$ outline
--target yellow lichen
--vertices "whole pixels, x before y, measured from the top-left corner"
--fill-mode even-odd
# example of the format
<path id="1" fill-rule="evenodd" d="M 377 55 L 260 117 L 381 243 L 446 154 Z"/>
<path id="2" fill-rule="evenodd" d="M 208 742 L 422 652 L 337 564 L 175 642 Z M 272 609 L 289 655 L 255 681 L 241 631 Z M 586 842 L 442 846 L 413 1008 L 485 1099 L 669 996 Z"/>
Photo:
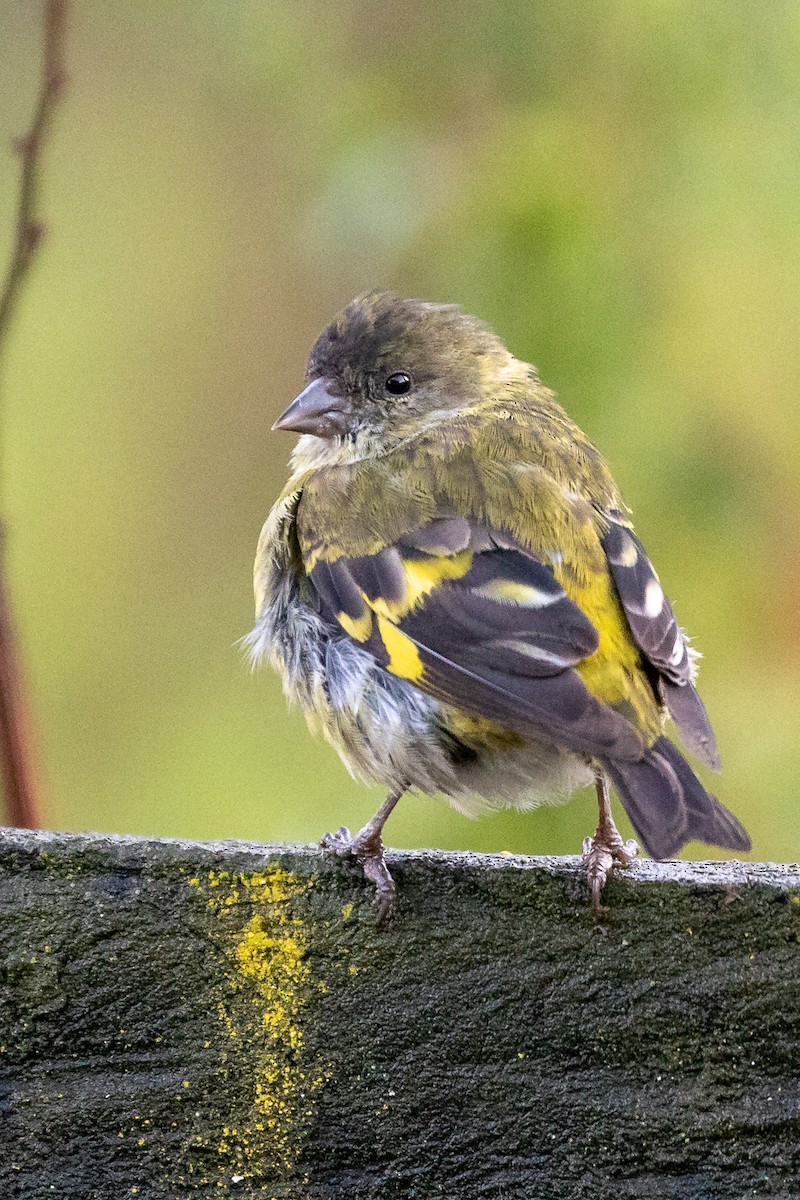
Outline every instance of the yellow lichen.
<path id="1" fill-rule="evenodd" d="M 217 1010 L 231 1048 L 228 1061 L 240 1068 L 244 1061 L 253 1088 L 248 1101 L 238 1110 L 246 1115 L 236 1128 L 225 1126 L 217 1146 L 219 1154 L 237 1171 L 249 1179 L 290 1172 L 298 1160 L 315 1095 L 327 1077 L 306 1051 L 304 1024 L 307 1006 L 315 990 L 321 990 L 321 982 L 313 980 L 308 960 L 308 934 L 297 912 L 297 902 L 312 884 L 278 867 L 250 873 L 209 872 L 207 883 L 213 890 L 207 904 L 232 935 L 226 950 L 229 971 Z M 242 908 L 247 919 L 241 924 Z"/>

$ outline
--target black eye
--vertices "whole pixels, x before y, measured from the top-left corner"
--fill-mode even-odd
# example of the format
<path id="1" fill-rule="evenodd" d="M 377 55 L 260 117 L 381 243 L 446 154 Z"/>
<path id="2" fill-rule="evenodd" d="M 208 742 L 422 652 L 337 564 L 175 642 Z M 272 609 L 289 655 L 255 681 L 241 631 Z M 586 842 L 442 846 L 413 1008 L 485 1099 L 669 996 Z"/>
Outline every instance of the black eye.
<path id="1" fill-rule="evenodd" d="M 405 372 L 396 372 L 389 376 L 385 382 L 385 388 L 388 393 L 392 395 L 405 395 L 411 389 L 412 383 L 411 377 Z"/>

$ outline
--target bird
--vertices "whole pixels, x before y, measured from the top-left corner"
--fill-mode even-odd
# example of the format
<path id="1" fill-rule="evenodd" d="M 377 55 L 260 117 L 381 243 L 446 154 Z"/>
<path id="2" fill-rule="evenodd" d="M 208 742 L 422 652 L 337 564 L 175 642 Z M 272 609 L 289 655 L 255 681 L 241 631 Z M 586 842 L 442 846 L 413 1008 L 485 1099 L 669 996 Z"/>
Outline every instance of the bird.
<path id="1" fill-rule="evenodd" d="M 670 717 L 687 752 L 714 770 L 720 767 L 714 734 L 695 684 L 697 659 L 632 524 L 631 515 L 603 457 L 540 379 L 537 368 L 516 358 L 484 322 L 453 305 L 407 298 L 379 290 L 357 297 L 332 320 L 311 349 L 304 388 L 272 426 L 299 435 L 291 456 L 289 480 L 262 527 L 254 567 L 256 625 L 245 639 L 254 665 L 265 660 L 280 674 L 288 700 L 301 708 L 312 733 L 330 742 L 355 780 L 384 786 L 387 800 L 357 833 L 344 826 L 321 839 L 324 850 L 356 860 L 372 884 L 379 917 L 392 914 L 397 890 L 384 856 L 383 824 L 405 793 L 439 794 L 467 816 L 489 809 L 565 802 L 578 788 L 595 785 L 599 812 L 596 832 L 583 842 L 582 859 L 596 914 L 609 873 L 635 859 L 640 845 L 621 838 L 613 819 L 609 787 L 613 785 L 638 839 L 653 859 L 672 858 L 692 839 L 734 851 L 748 851 L 751 839 L 735 816 L 707 791 L 664 727 Z"/>

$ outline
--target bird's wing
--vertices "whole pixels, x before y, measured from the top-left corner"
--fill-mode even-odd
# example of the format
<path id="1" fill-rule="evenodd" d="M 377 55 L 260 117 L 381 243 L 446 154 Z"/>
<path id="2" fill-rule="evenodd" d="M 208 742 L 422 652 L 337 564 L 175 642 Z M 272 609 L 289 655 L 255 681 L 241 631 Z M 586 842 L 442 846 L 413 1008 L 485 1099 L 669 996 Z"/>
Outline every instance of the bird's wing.
<path id="1" fill-rule="evenodd" d="M 351 555 L 328 550 L 308 560 L 309 578 L 322 614 L 368 651 L 382 667 L 436 698 L 528 736 L 543 736 L 586 756 L 635 760 L 643 754 L 642 740 L 631 722 L 589 691 L 575 667 L 596 652 L 599 642 L 598 630 L 565 591 L 542 558 L 484 523 L 450 515 L 435 517 L 367 554 Z"/>
<path id="2" fill-rule="evenodd" d="M 720 765 L 714 735 L 704 706 L 692 682 L 692 666 L 689 648 L 650 560 L 627 520 L 617 510 L 604 514 L 608 525 L 601 541 L 633 638 L 657 674 L 660 694 L 687 746 L 702 761 L 716 770 Z"/>

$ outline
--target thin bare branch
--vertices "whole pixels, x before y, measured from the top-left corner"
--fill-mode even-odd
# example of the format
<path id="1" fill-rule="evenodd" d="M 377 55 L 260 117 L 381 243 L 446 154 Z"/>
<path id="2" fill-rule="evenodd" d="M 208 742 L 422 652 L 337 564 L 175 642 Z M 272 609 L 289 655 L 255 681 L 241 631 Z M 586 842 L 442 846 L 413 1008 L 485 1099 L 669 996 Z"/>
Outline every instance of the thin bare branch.
<path id="1" fill-rule="evenodd" d="M 0 355 L 3 350 L 22 287 L 43 237 L 44 227 L 37 210 L 42 154 L 52 117 L 64 89 L 64 45 L 67 16 L 67 0 L 45 0 L 43 14 L 44 32 L 40 89 L 31 127 L 14 145 L 22 163 L 14 239 L 8 269 L 0 290 Z M 6 528 L 0 520 L 0 760 L 8 818 L 12 825 L 35 828 L 40 824 L 30 710 L 23 682 L 20 656 L 6 580 Z"/>
<path id="2" fill-rule="evenodd" d="M 64 43 L 67 14 L 67 0 L 44 0 L 44 41 L 40 90 L 32 123 L 28 132 L 14 142 L 14 148 L 22 162 L 14 241 L 9 265 L 0 294 L 0 353 L 4 343 L 22 284 L 30 269 L 34 254 L 42 239 L 44 226 L 36 211 L 42 151 L 54 111 L 63 92 L 65 82 L 64 61 Z"/>

